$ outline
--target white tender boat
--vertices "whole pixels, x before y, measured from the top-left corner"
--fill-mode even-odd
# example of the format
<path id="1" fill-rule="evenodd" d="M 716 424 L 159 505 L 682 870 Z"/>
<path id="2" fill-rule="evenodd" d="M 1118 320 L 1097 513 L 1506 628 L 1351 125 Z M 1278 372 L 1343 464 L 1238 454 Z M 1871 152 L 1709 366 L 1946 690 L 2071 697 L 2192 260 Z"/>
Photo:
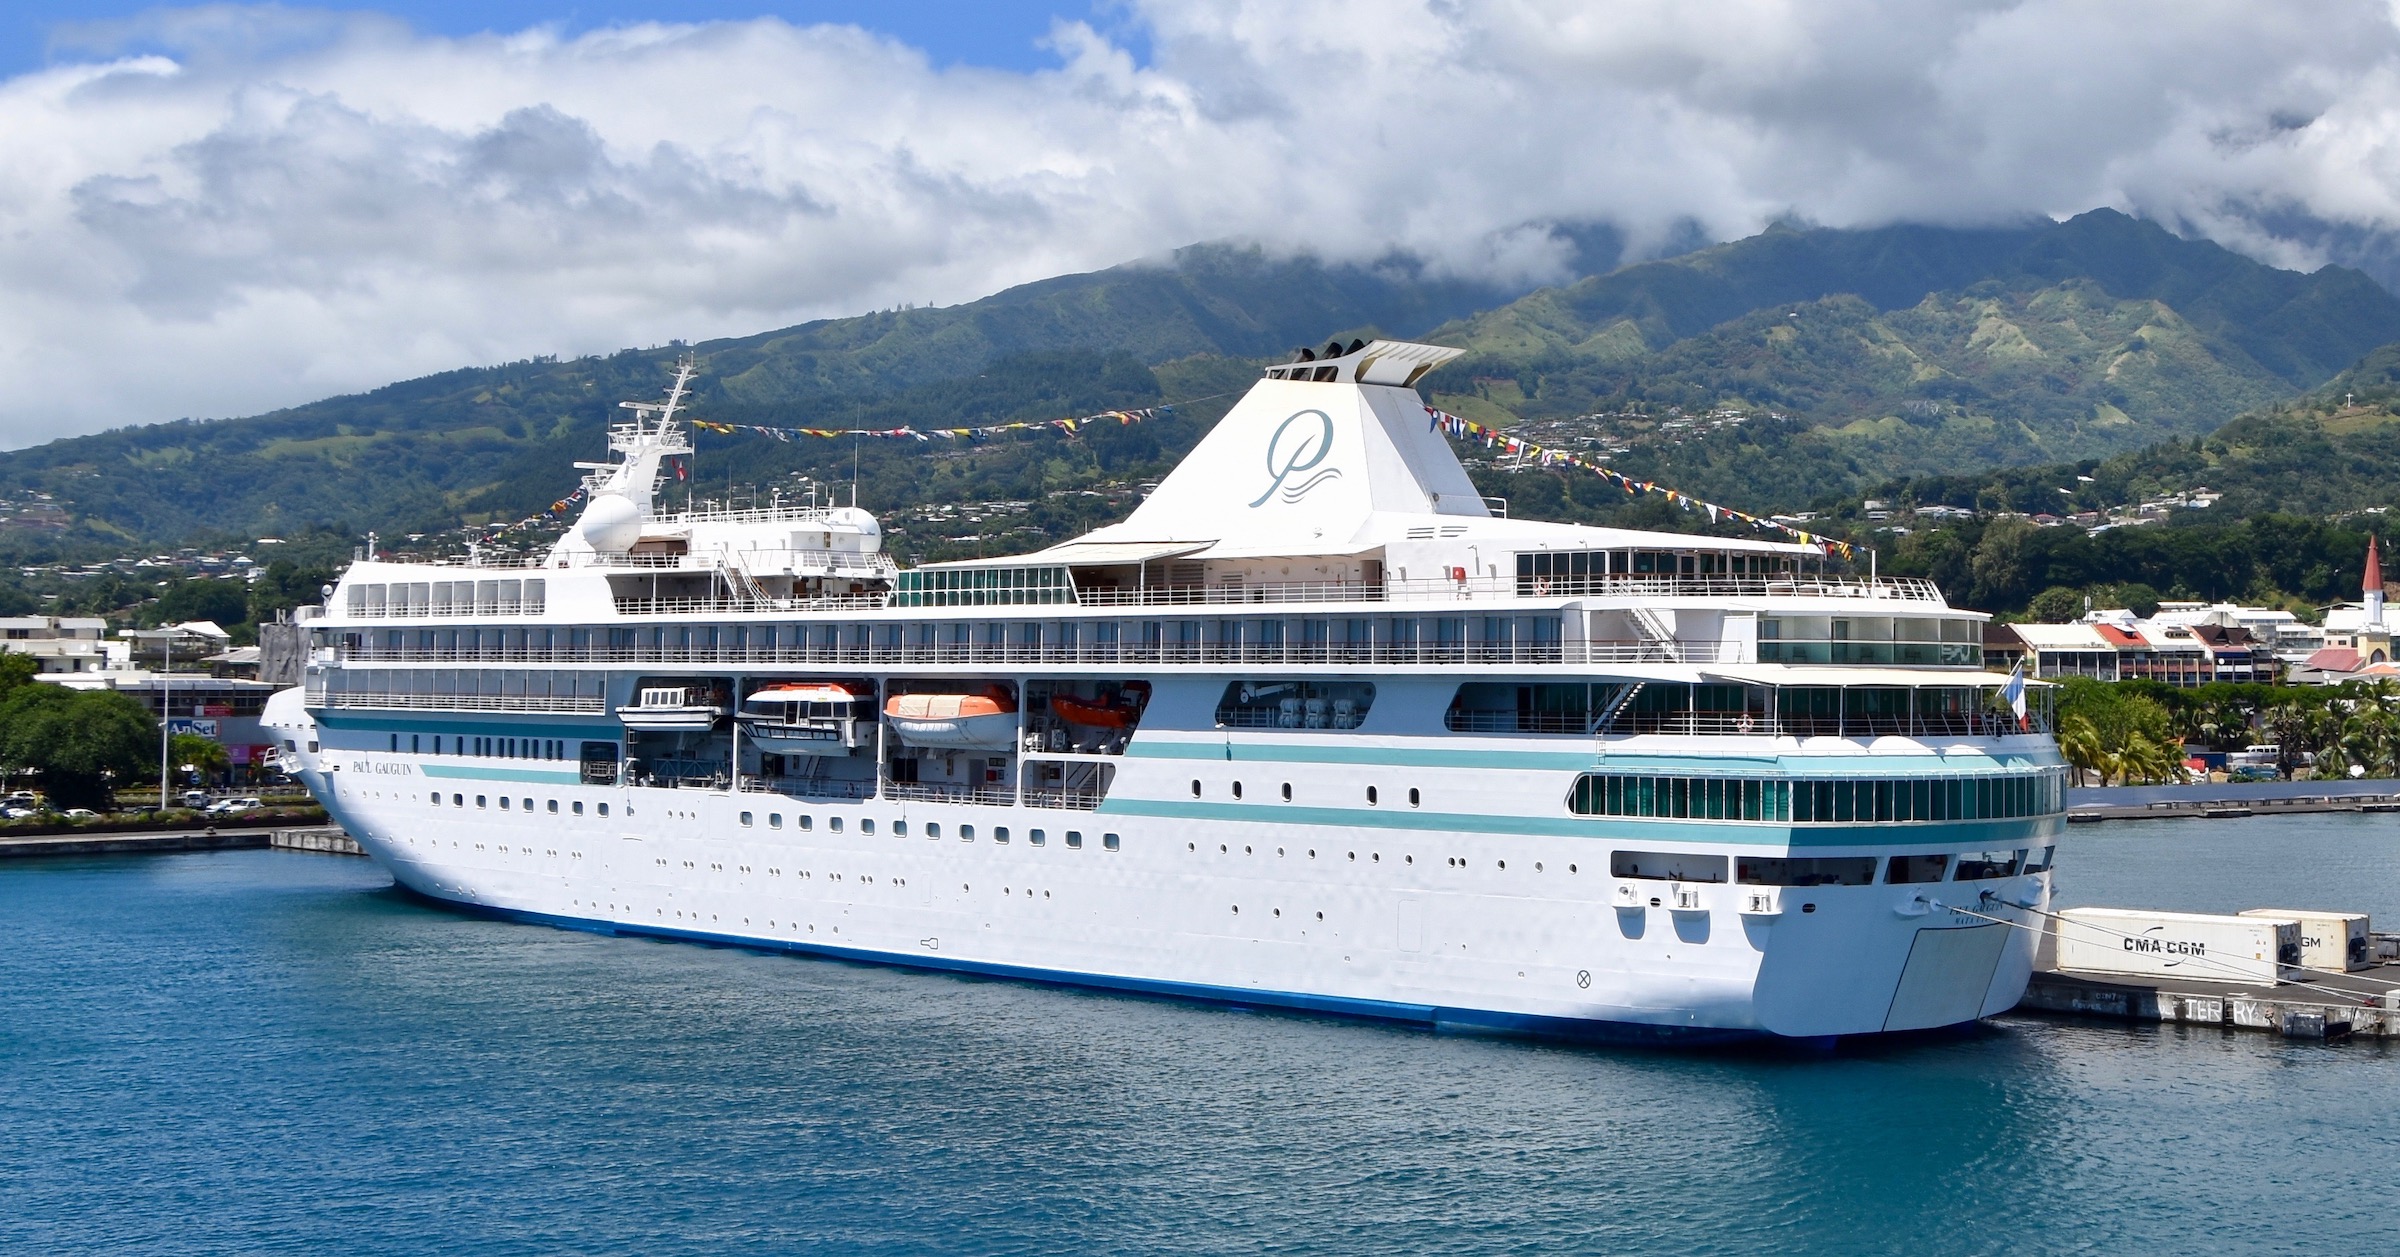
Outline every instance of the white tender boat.
<path id="1" fill-rule="evenodd" d="M 825 683 L 788 683 L 770 686 L 749 695 L 736 721 L 742 737 L 763 753 L 786 755 L 846 755 L 862 745 L 859 706 L 862 701 L 872 710 L 872 697 L 863 698 L 842 686 Z M 865 722 L 871 731 L 872 719 Z"/>

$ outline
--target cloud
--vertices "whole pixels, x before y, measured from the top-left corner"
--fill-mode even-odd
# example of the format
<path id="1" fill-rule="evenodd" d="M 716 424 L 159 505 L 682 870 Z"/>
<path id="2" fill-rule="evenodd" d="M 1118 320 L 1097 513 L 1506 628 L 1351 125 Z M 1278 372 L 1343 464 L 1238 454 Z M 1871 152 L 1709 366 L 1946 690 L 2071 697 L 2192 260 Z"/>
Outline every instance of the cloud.
<path id="1" fill-rule="evenodd" d="M 0 361 L 19 384 L 0 405 L 0 444 L 175 416 L 245 413 L 460 365 L 738 333 L 896 304 L 964 301 L 1011 284 L 1228 237 L 1358 260 L 1407 249 L 1450 271 L 1537 281 L 1564 275 L 1574 245 L 1542 224 L 1608 224 L 1641 252 L 1691 232 L 1732 239 L 1785 215 L 1833 225 L 2000 222 L 2114 205 L 2288 266 L 2387 257 L 2400 233 L 2400 32 L 2384 6 L 2023 2 L 1558 0 L 1284 3 L 1135 0 L 1147 64 L 1082 23 L 1053 29 L 1057 69 L 1029 74 L 931 65 L 919 51 L 855 28 L 756 21 L 433 38 L 385 16 L 231 7 L 167 10 L 79 33 L 85 58 L 0 82 Z"/>

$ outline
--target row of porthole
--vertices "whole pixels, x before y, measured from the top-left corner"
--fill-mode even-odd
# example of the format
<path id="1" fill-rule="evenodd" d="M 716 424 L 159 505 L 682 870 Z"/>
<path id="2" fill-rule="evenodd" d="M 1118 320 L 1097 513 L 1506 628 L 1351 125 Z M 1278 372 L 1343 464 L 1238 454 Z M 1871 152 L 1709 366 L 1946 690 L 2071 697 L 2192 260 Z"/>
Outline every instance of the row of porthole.
<path id="1" fill-rule="evenodd" d="M 1009 826 L 993 826 L 990 837 L 994 845 L 1008 845 L 1012 840 Z M 957 836 L 961 842 L 976 842 L 977 832 L 974 823 L 962 823 L 957 826 Z M 1078 830 L 1064 831 L 1064 845 L 1071 849 L 1082 849 L 1085 835 Z M 1046 829 L 1032 828 L 1026 832 L 1027 844 L 1033 846 L 1045 846 L 1047 839 Z M 943 835 L 942 823 L 930 821 L 923 824 L 923 836 L 929 840 L 939 840 Z M 1101 834 L 1103 850 L 1114 851 L 1121 850 L 1121 836 L 1113 832 Z M 795 818 L 795 828 L 802 833 L 813 830 L 813 816 L 799 813 Z M 905 838 L 909 833 L 909 821 L 896 820 L 891 823 L 892 836 Z M 774 811 L 766 816 L 767 828 L 780 830 L 784 827 L 784 815 Z M 876 834 L 876 821 L 872 818 L 860 818 L 859 831 L 863 836 Z M 753 812 L 743 810 L 738 817 L 741 827 L 755 827 L 757 819 Z M 844 817 L 828 816 L 828 831 L 841 834 L 844 827 Z"/>
<path id="2" fill-rule="evenodd" d="M 1379 789 L 1371 785 L 1365 788 L 1365 801 L 1370 806 L 1379 806 Z M 1412 786 L 1407 792 L 1408 807 L 1421 807 L 1421 790 Z M 1192 798 L 1203 798 L 1205 784 L 1199 779 L 1191 779 L 1190 790 Z M 1280 788 L 1281 800 L 1290 803 L 1294 798 L 1294 786 L 1289 782 L 1283 782 Z M 1244 783 L 1238 780 L 1230 783 L 1231 796 L 1237 801 L 1244 799 Z"/>
<path id="3" fill-rule="evenodd" d="M 1317 911 L 1314 918 L 1321 923 L 1325 919 L 1323 911 Z M 1239 905 L 1231 905 L 1232 915 L 1239 915 L 1241 910 Z M 1282 914 L 1279 907 L 1271 910 L 1273 917 L 1280 918 Z"/>
<path id="4" fill-rule="evenodd" d="M 466 806 L 465 795 L 453 793 L 450 797 L 451 806 L 462 808 Z M 585 806 L 582 800 L 571 801 L 571 815 L 584 815 Z M 535 811 L 535 800 L 528 797 L 521 800 L 521 810 L 529 813 Z M 560 812 L 559 800 L 549 799 L 545 810 L 554 816 Z M 512 799 L 506 795 L 499 798 L 499 809 L 505 811 L 512 810 Z M 597 804 L 597 815 L 604 817 L 611 815 L 609 803 L 601 802 Z M 437 807 L 442 806 L 444 800 L 439 792 L 428 795 L 431 805 Z M 474 800 L 474 806 L 480 809 L 488 807 L 487 796 L 478 794 Z"/>
<path id="5" fill-rule="evenodd" d="M 1445 862 L 1448 867 L 1465 868 L 1468 863 L 1464 857 L 1448 857 Z M 1536 861 L 1534 867 L 1535 872 L 1546 871 L 1546 862 Z M 1380 852 L 1370 852 L 1370 863 L 1380 863 Z M 1254 845 L 1245 844 L 1244 849 L 1245 856 L 1255 854 Z M 1220 854 L 1230 854 L 1229 844 L 1220 843 L 1219 848 Z M 1579 873 L 1579 864 L 1570 863 L 1568 870 L 1571 874 Z M 1286 848 L 1279 846 L 1274 853 L 1279 857 L 1286 856 Z M 1497 860 L 1496 867 L 1504 871 L 1507 867 L 1506 860 Z M 1356 862 L 1356 851 L 1346 852 L 1348 861 Z M 1187 851 L 1196 852 L 1197 843 L 1187 842 Z M 1405 864 L 1413 865 L 1413 854 L 1403 856 Z M 1307 849 L 1307 858 L 1317 858 L 1316 849 Z"/>

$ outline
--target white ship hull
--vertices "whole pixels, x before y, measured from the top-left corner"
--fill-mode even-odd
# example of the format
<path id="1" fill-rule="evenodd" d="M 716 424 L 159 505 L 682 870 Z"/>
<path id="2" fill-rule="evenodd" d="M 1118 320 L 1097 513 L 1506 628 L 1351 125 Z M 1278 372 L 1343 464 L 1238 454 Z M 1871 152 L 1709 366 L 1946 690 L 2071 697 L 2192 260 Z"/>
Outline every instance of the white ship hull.
<path id="1" fill-rule="evenodd" d="M 1744 913 L 1747 885 L 1698 884 L 1696 909 L 1657 904 L 1669 883 L 1611 876 L 1610 825 L 1583 821 L 1556 835 L 1526 805 L 1529 786 L 1550 797 L 1571 773 L 1530 780 L 1478 770 L 1415 770 L 1427 807 L 1309 806 L 1308 799 L 1358 798 L 1363 774 L 1301 773 L 1247 745 L 1214 765 L 1137 758 L 1099 811 L 893 800 L 837 801 L 719 790 L 589 787 L 505 763 L 459 764 L 374 753 L 319 763 L 309 779 L 342 824 L 410 890 L 463 907 L 594 929 L 707 939 L 907 965 L 1462 1027 L 1593 1037 L 1819 1038 L 1949 1026 L 2007 1010 L 2023 995 L 2036 937 L 2021 906 L 2047 908 L 2047 873 L 1965 884 L 1779 887 L 1779 914 Z M 1271 803 L 1221 803 L 1207 816 L 1166 799 L 1191 771 L 1207 772 L 1216 799 L 1237 773 L 1273 790 Z M 1646 825 L 1642 845 L 1700 853 L 1756 848 L 1719 842 L 1727 826 L 1689 822 L 1671 839 Z M 2010 822 L 2020 846 L 2054 842 L 2056 820 Z M 1625 885 L 1641 892 L 1639 907 L 1614 906 Z M 1293 776 L 1297 805 L 1280 801 L 1283 775 Z M 1920 832 L 1909 850 L 1942 844 Z"/>

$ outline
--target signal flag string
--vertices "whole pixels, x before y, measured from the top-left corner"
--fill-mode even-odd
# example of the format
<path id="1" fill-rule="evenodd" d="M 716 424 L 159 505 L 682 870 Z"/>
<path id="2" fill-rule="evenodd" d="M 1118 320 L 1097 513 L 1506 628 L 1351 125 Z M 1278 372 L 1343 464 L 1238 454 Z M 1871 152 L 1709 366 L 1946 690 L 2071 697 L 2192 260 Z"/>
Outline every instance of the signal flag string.
<path id="1" fill-rule="evenodd" d="M 1725 518 L 1789 536 L 1829 555 L 1838 553 L 1845 560 L 1855 557 L 1852 544 L 1699 499 L 1649 480 L 1636 480 L 1595 461 L 1576 455 L 1547 449 L 1428 405 L 1424 407 L 1433 429 L 1455 439 L 1476 440 L 1487 448 L 1538 461 L 1543 466 L 1565 465 L 1588 471 L 1632 494 L 1655 493 L 1687 509 L 1704 511 L 1712 522 Z"/>

